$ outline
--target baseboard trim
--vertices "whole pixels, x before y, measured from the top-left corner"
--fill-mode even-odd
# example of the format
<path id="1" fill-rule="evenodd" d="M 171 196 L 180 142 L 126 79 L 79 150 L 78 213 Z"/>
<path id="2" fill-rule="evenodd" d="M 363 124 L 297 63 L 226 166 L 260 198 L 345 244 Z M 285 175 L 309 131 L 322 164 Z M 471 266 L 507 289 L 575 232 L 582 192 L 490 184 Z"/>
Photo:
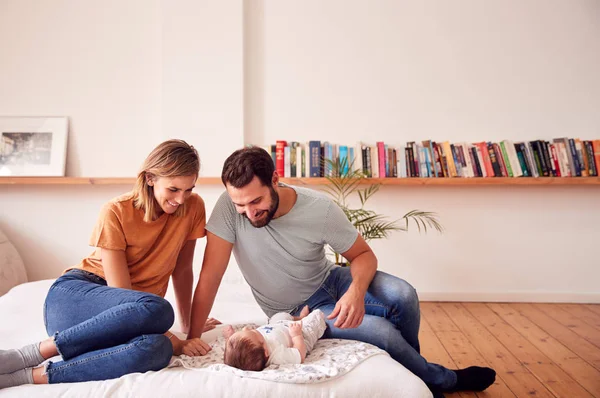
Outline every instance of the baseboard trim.
<path id="1" fill-rule="evenodd" d="M 596 304 L 600 303 L 600 293 L 585 293 L 563 292 L 424 292 L 418 291 L 420 301 L 440 301 L 463 302 L 534 302 L 557 303 L 592 303 Z"/>

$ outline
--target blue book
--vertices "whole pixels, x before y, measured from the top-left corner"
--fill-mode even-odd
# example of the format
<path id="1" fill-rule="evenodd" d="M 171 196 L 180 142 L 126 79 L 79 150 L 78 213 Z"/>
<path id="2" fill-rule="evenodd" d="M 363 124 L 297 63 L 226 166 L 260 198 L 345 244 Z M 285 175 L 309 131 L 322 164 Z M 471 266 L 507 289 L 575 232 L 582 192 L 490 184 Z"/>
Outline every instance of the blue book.
<path id="1" fill-rule="evenodd" d="M 308 155 L 309 163 L 309 173 L 310 173 L 309 177 L 320 177 L 321 163 L 321 145 L 320 141 L 309 141 L 309 151 Z"/>
<path id="2" fill-rule="evenodd" d="M 349 159 L 348 156 L 348 147 L 346 146 L 339 146 L 339 157 L 340 165 L 344 164 L 344 166 L 341 171 L 342 175 L 346 175 L 348 172 Z"/>

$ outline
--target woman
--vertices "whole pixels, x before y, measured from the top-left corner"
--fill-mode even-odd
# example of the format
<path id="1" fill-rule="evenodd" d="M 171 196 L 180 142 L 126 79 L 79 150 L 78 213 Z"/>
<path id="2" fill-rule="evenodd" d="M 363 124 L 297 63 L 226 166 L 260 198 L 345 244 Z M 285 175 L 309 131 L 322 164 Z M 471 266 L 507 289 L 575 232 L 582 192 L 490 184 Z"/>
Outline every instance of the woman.
<path id="1" fill-rule="evenodd" d="M 44 307 L 44 319 L 49 338 L 37 344 L 32 344 L 17 350 L 0 351 L 0 388 L 29 383 L 60 383 L 112 379 L 129 373 L 163 369 L 167 365 L 172 355 L 179 355 L 185 349 L 186 353 L 204 354 L 211 348 L 200 339 L 180 340 L 169 331 L 174 321 L 174 310 L 164 298 L 171 275 L 184 331 L 189 328 L 193 279 L 192 264 L 196 240 L 205 236 L 205 210 L 203 200 L 192 191 L 199 172 L 200 163 L 197 151 L 182 140 L 169 140 L 156 147 L 146 159 L 139 174 L 133 191 L 112 200 L 103 207 L 90 242 L 96 249 L 77 266 L 69 269 L 55 281 L 48 293 Z M 60 354 L 63 361 L 36 368 L 44 360 Z M 219 322 L 213 319 L 205 330 L 211 329 Z"/>

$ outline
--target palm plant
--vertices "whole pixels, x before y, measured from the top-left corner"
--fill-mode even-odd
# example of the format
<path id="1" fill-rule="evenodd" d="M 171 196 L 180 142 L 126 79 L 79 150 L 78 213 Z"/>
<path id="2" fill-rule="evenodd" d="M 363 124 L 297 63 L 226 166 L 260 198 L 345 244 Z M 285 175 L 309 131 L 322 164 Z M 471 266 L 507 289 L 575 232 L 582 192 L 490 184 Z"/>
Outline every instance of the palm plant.
<path id="1" fill-rule="evenodd" d="M 441 233 L 443 228 L 439 221 L 436 213 L 418 210 L 411 210 L 399 219 L 390 221 L 388 217 L 365 208 L 368 199 L 377 193 L 381 187 L 381 183 L 371 183 L 364 188 L 359 189 L 364 183 L 366 176 L 361 170 L 354 170 L 344 157 L 341 161 L 339 158 L 334 160 L 326 159 L 324 165 L 326 178 L 330 184 L 324 187 L 324 191 L 329 194 L 336 203 L 343 211 L 348 219 L 355 227 L 366 241 L 387 238 L 393 231 L 402 231 L 407 232 L 411 221 L 415 223 L 419 232 L 427 232 L 429 227 Z M 356 208 L 350 207 L 349 198 L 354 194 L 358 195 L 360 202 L 360 207 Z M 341 257 L 339 253 L 334 252 L 336 264 L 340 262 Z"/>

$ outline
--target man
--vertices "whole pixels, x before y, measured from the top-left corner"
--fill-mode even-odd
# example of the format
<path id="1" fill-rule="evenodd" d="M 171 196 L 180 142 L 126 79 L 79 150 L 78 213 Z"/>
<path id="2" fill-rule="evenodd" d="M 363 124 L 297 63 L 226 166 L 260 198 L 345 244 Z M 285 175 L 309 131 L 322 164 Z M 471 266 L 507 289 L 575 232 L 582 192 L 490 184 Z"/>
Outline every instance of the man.
<path id="1" fill-rule="evenodd" d="M 280 184 L 270 155 L 260 147 L 246 147 L 235 152 L 225 161 L 221 178 L 227 190 L 219 199 L 206 226 L 207 242 L 201 274 L 193 299 L 192 317 L 189 338 L 200 337 L 232 252 L 259 305 L 269 317 L 280 311 L 295 315 L 307 304 L 310 310 L 321 309 L 327 316 L 328 329 L 323 338 L 341 338 L 363 341 L 380 347 L 429 385 L 432 391 L 483 390 L 495 381 L 495 372 L 489 368 L 472 367 L 454 371 L 426 361 L 420 354 L 418 335 L 420 316 L 418 297 L 414 288 L 403 280 L 377 270 L 377 260 L 371 249 L 335 203 L 322 193 L 310 189 Z M 324 254 L 327 243 L 350 262 L 350 267 L 336 267 Z"/>

